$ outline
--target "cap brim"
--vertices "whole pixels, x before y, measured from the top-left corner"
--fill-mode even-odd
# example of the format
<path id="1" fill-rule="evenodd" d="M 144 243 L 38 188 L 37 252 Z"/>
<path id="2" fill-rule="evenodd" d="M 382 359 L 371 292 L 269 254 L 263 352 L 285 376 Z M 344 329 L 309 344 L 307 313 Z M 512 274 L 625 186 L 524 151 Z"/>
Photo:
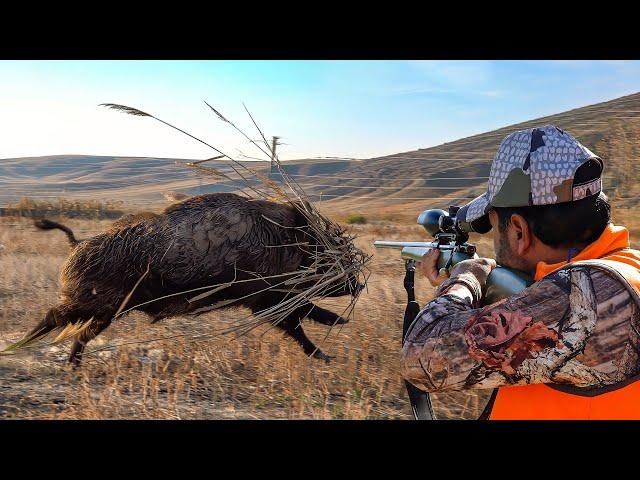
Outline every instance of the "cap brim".
<path id="1" fill-rule="evenodd" d="M 474 232 L 481 233 L 488 233 L 492 228 L 490 223 L 488 214 L 491 207 L 488 197 L 488 192 L 479 196 L 470 202 L 460 208 L 456 214 L 457 219 L 469 224 Z"/>

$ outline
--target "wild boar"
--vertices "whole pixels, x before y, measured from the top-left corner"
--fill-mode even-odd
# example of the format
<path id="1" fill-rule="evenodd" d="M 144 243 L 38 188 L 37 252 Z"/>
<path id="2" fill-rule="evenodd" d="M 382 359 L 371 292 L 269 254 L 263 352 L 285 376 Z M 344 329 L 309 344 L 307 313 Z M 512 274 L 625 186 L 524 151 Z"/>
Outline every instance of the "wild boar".
<path id="1" fill-rule="evenodd" d="M 317 257 L 328 250 L 309 228 L 309 220 L 294 203 L 281 203 L 245 198 L 230 192 L 197 196 L 169 206 L 160 214 L 144 213 L 122 217 L 101 234 L 79 241 L 67 226 L 44 219 L 37 221 L 36 226 L 42 229 L 60 229 L 65 232 L 73 249 L 62 269 L 58 304 L 48 311 L 44 319 L 24 338 L 29 343 L 56 328 L 92 321 L 74 339 L 69 361 L 78 365 L 86 344 L 108 326 L 120 311 L 134 307 L 152 317 L 152 323 L 171 316 L 203 313 L 217 304 L 246 306 L 255 314 L 280 305 L 292 297 L 294 288 L 282 281 L 292 277 L 283 274 L 310 270 L 310 280 L 295 285 L 295 291 L 316 285 L 323 272 Z M 277 325 L 300 344 L 305 354 L 328 361 L 329 357 L 317 348 L 304 333 L 301 322 L 305 317 L 325 325 L 343 324 L 348 320 L 307 300 L 284 312 Z M 322 296 L 357 295 L 363 287 L 353 269 L 343 276 L 333 276 Z M 337 248 L 350 242 L 343 237 L 336 239 Z M 227 286 L 208 290 L 202 287 L 223 284 Z M 199 295 L 206 291 L 213 292 L 209 295 Z"/>

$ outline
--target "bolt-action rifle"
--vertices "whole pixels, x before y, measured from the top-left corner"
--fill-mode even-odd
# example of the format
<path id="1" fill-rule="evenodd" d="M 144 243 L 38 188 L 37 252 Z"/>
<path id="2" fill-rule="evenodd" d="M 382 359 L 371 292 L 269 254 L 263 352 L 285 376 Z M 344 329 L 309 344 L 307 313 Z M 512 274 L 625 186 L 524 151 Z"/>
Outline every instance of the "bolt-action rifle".
<path id="1" fill-rule="evenodd" d="M 430 209 L 422 212 L 418 218 L 417 223 L 422 225 L 435 240 L 430 242 L 411 241 L 407 242 L 376 240 L 373 245 L 378 248 L 391 248 L 401 250 L 401 257 L 405 259 L 405 271 L 404 286 L 408 296 L 408 301 L 404 316 L 403 331 L 403 343 L 408 329 L 420 311 L 420 305 L 415 301 L 414 284 L 415 262 L 420 261 L 425 253 L 432 249 L 436 248 L 443 252 L 439 255 L 437 266 L 440 271 L 444 270 L 448 271 L 452 266 L 461 261 L 477 257 L 475 246 L 468 243 L 469 233 L 474 231 L 472 224 L 457 219 L 458 206 L 449 206 L 449 212 L 439 209 Z M 533 279 L 523 272 L 498 265 L 487 278 L 486 288 L 481 304 L 488 305 L 519 292 L 533 283 Z M 415 419 L 429 420 L 434 418 L 430 395 L 405 381 Z M 480 418 L 487 416 L 489 410 L 485 409 Z M 497 390 L 493 392 L 491 404 Z"/>

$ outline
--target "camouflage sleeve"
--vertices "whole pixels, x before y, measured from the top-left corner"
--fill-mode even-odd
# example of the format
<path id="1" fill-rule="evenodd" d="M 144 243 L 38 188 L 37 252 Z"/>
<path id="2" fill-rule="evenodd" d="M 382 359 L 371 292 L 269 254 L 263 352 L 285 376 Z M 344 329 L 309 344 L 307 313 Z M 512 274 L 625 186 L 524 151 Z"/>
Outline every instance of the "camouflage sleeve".
<path id="1" fill-rule="evenodd" d="M 517 294 L 485 308 L 475 309 L 466 301 L 451 295 L 441 295 L 425 306 L 408 331 L 401 355 L 401 366 L 404 377 L 419 388 L 432 392 L 542 383 L 563 383 L 583 387 L 600 387 L 621 381 L 638 373 L 640 369 L 640 316 L 636 305 L 623 285 L 606 273 L 586 267 L 576 267 L 549 276 Z"/>

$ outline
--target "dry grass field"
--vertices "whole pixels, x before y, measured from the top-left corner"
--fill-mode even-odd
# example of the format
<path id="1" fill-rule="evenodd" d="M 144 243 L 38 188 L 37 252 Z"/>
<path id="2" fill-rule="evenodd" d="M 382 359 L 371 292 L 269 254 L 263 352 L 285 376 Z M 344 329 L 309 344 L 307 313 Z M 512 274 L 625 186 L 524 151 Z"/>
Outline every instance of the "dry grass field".
<path id="1" fill-rule="evenodd" d="M 194 337 L 211 332 L 235 316 L 247 314 L 241 309 L 222 311 L 195 318 L 172 318 L 151 326 L 144 314 L 134 313 L 117 321 L 89 346 L 83 367 L 73 370 L 65 364 L 70 342 L 55 346 L 46 346 L 0 358 L 0 418 L 104 419 L 125 418 L 197 419 L 261 418 L 356 419 L 412 419 L 398 364 L 398 359 L 405 294 L 402 284 L 403 266 L 396 251 L 376 251 L 367 290 L 359 302 L 354 320 L 340 328 L 334 328 L 324 342 L 328 328 L 305 320 L 307 333 L 330 355 L 335 357 L 330 364 L 307 358 L 298 346 L 277 331 L 255 332 L 237 339 L 228 337 L 200 340 Z M 59 270 L 69 251 L 63 232 L 44 232 L 36 230 L 29 219 L 8 217 L 0 219 L 0 241 L 5 247 L 0 260 L 0 342 L 4 344 L 17 340 L 40 319 L 56 300 Z M 401 226 L 388 222 L 353 226 L 359 246 L 373 254 L 372 240 L 377 239 L 425 238 L 419 226 Z M 477 414 L 482 404 L 482 395 L 440 394 L 436 400 L 438 413 L 443 418 L 470 418 Z M 65 219 L 80 239 L 98 233 L 110 221 Z M 424 282 L 419 282 L 417 294 L 424 303 L 434 290 Z M 338 298 L 320 302 L 326 308 L 345 306 L 345 300 Z M 489 249 L 486 238 L 480 244 L 481 252 Z"/>
<path id="2" fill-rule="evenodd" d="M 359 301 L 354 320 L 340 328 L 329 329 L 305 320 L 305 331 L 325 352 L 334 357 L 330 364 L 307 358 L 296 344 L 275 330 L 255 331 L 236 340 L 230 337 L 196 338 L 211 333 L 233 319 L 249 312 L 241 309 L 212 312 L 196 318 L 171 318 L 150 326 L 145 314 L 135 312 L 118 320 L 97 339 L 90 343 L 81 368 L 73 370 L 66 362 L 70 344 L 44 346 L 0 358 L 0 418 L 83 419 L 408 419 L 412 418 L 398 364 L 402 319 L 406 298 L 402 283 L 404 268 L 397 251 L 373 249 L 373 239 L 425 239 L 421 226 L 378 220 L 373 223 L 351 226 L 362 249 L 374 254 L 368 286 Z M 56 300 L 59 271 L 70 249 L 62 232 L 39 232 L 26 217 L 0 217 L 0 242 L 5 248 L 0 251 L 0 346 L 16 341 L 38 321 Z M 442 419 L 477 418 L 489 391 L 472 393 L 442 393 L 434 396 L 436 415 Z M 81 239 L 98 233 L 111 222 L 107 220 L 63 219 Z M 614 222 L 630 227 L 633 247 L 639 248 L 640 216 L 633 212 L 613 209 Z M 471 238 L 481 255 L 491 256 L 493 252 L 490 236 Z M 434 289 L 418 278 L 416 292 L 421 305 L 430 299 Z M 347 301 L 334 297 L 318 303 L 339 312 Z"/>

